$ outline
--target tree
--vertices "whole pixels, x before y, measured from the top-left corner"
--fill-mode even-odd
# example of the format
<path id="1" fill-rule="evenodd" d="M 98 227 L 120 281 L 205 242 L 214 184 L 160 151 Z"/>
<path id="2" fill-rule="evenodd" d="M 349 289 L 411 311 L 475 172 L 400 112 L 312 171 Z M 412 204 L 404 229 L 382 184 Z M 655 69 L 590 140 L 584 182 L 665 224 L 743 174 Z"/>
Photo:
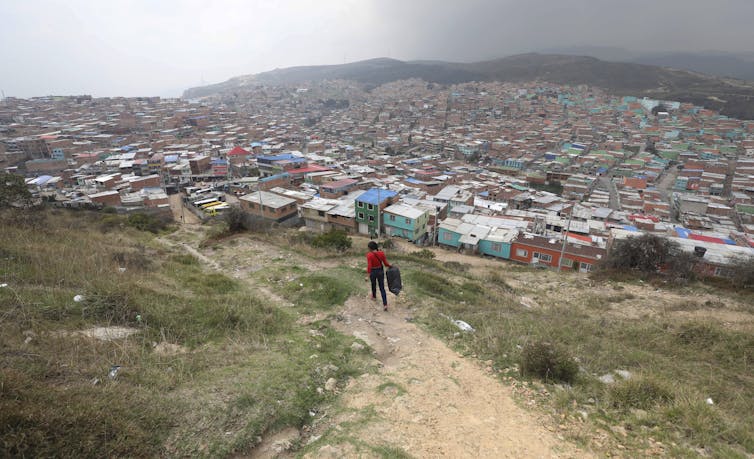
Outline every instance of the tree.
<path id="1" fill-rule="evenodd" d="M 603 267 L 610 269 L 622 269 L 638 271 L 644 273 L 653 273 L 658 271 L 660 267 L 668 261 L 671 254 L 680 252 L 677 244 L 665 238 L 650 234 L 644 234 L 640 236 L 630 237 L 616 242 L 604 262 Z"/>
<path id="2" fill-rule="evenodd" d="M 32 196 L 22 176 L 17 175 L 4 172 L 0 172 L 0 208 L 11 207 L 29 207 L 32 203 Z"/>
<path id="3" fill-rule="evenodd" d="M 247 229 L 247 217 L 244 211 L 239 207 L 235 206 L 231 206 L 225 216 L 225 220 L 228 227 L 228 231 L 231 233 L 235 233 L 243 231 Z"/>

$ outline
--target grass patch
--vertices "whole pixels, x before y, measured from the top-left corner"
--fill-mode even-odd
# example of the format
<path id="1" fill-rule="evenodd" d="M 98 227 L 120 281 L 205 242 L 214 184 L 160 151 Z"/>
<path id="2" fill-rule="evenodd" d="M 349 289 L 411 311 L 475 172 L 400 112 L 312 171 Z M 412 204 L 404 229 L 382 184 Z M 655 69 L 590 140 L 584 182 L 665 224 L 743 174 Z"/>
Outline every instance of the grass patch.
<path id="1" fill-rule="evenodd" d="M 195 257 L 165 250 L 152 234 L 119 224 L 100 232 L 101 216 L 84 212 L 46 212 L 3 227 L 3 246 L 0 252 L 0 282 L 9 284 L 0 290 L 0 439 L 0 457 L 149 457 L 172 456 L 225 457 L 248 451 L 267 430 L 285 426 L 299 427 L 311 419 L 309 411 L 330 400 L 332 393 L 316 391 L 331 376 L 340 381 L 362 372 L 369 354 L 350 350 L 354 338 L 343 336 L 324 323 L 298 326 L 292 315 L 265 301 L 241 282 L 221 274 L 204 271 Z M 134 336 L 109 342 L 77 335 L 76 330 L 120 324 L 138 329 Z M 176 354 L 162 354 L 153 346 L 164 341 L 182 346 Z M 107 377 L 112 365 L 122 366 L 115 380 Z M 345 269 L 336 276 L 356 277 Z M 313 325 L 320 332 L 314 337 L 308 333 Z M 83 295 L 83 301 L 74 301 L 74 295 Z"/>
<path id="2" fill-rule="evenodd" d="M 535 372 L 522 368 L 531 355 L 547 358 L 549 351 L 531 352 L 531 343 L 554 343 L 565 356 L 572 373 L 579 372 L 564 388 L 549 390 L 554 394 L 547 403 L 559 414 L 578 416 L 577 410 L 587 413 L 594 429 L 607 425 L 639 423 L 649 429 L 653 439 L 678 445 L 675 455 L 688 455 L 703 447 L 712 456 L 744 455 L 754 453 L 754 380 L 751 376 L 754 336 L 747 330 L 732 330 L 710 319 L 703 322 L 668 322 L 665 315 L 646 316 L 639 320 L 599 313 L 609 305 L 620 309 L 620 304 L 647 295 L 615 289 L 609 294 L 563 297 L 560 289 L 538 289 L 536 298 L 541 308 L 521 308 L 506 279 L 497 270 L 478 277 L 466 272 L 448 273 L 436 265 L 428 274 L 425 263 L 407 262 L 401 265 L 407 290 L 415 296 L 416 319 L 465 355 L 474 355 L 481 360 L 489 360 L 507 376 L 547 378 L 548 383 L 560 383 L 550 376 L 561 360 L 553 358 L 549 365 L 536 365 L 544 371 Z M 642 377 L 607 386 L 597 381 L 597 376 L 624 368 Z M 620 443 L 639 452 L 648 432 L 637 427 Z M 721 309 L 729 302 L 747 303 L 745 298 L 722 292 L 721 299 L 708 305 L 704 301 L 694 302 L 703 308 Z M 539 273 L 521 270 L 510 276 L 535 286 Z M 464 320 L 477 330 L 473 333 L 461 333 L 447 317 Z M 478 287 L 474 293 L 459 295 L 463 285 Z M 560 282 L 584 282 L 582 277 L 564 276 Z M 636 410 L 645 410 L 649 413 L 639 422 L 632 413 Z M 704 292 L 709 295 L 720 294 L 714 287 L 706 286 Z M 635 276 L 628 276 L 635 286 L 642 286 Z M 709 423 L 704 421 L 704 414 L 714 412 Z M 714 406 L 703 403 L 708 397 L 714 399 Z M 697 288 L 695 284 L 683 288 L 689 292 Z"/>
<path id="3" fill-rule="evenodd" d="M 309 274 L 298 276 L 284 284 L 280 291 L 286 299 L 292 302 L 298 307 L 307 310 L 331 310 L 343 304 L 350 295 L 357 290 L 356 272 L 345 268 L 339 268 L 325 274 Z"/>
<path id="4" fill-rule="evenodd" d="M 388 381 L 379 385 L 376 390 L 381 393 L 388 393 L 393 395 L 397 397 L 402 395 L 407 392 L 405 388 L 401 385 L 392 381 Z"/>
<path id="5" fill-rule="evenodd" d="M 639 409 L 648 410 L 658 405 L 665 404 L 673 400 L 674 396 L 670 389 L 664 385 L 648 378 L 632 378 L 628 380 L 622 380 L 608 386 L 607 393 L 608 399 L 614 408 L 623 410 L 634 409 Z"/>

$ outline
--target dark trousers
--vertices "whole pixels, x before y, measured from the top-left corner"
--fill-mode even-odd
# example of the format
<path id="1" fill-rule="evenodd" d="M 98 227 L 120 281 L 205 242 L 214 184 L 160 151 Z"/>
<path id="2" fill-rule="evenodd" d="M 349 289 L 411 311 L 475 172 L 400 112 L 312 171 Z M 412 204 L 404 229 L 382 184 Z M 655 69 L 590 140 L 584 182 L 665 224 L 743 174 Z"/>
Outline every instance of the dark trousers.
<path id="1" fill-rule="evenodd" d="M 379 288 L 384 306 L 387 306 L 387 298 L 384 281 L 384 270 L 381 266 L 380 268 L 373 268 L 370 272 L 370 276 L 372 297 L 375 298 L 376 296 L 376 287 L 379 283 Z"/>

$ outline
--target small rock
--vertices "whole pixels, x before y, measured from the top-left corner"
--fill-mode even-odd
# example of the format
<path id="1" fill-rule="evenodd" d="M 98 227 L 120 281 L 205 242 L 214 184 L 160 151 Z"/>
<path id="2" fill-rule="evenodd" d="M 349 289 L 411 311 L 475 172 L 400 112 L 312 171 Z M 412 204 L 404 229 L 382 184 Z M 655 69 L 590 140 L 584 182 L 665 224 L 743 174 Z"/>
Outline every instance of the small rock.
<path id="1" fill-rule="evenodd" d="M 324 458 L 332 458 L 334 459 L 343 457 L 340 449 L 331 445 L 324 445 L 319 449 L 317 453 L 317 457 Z"/>
<path id="2" fill-rule="evenodd" d="M 318 394 L 323 394 L 324 391 L 322 387 L 317 387 L 316 390 Z"/>
<path id="3" fill-rule="evenodd" d="M 615 382 L 615 379 L 613 375 L 609 373 L 608 373 L 598 377 L 599 381 L 605 384 L 611 384 Z"/>
<path id="4" fill-rule="evenodd" d="M 92 379 L 91 383 L 92 385 L 96 385 L 100 384 L 101 380 L 100 379 L 95 377 L 96 378 Z"/>
<path id="5" fill-rule="evenodd" d="M 707 404 L 709 405 L 713 405 L 714 403 L 714 402 L 711 398 L 707 398 L 706 401 Z"/>
<path id="6" fill-rule="evenodd" d="M 325 390 L 331 392 L 335 390 L 337 384 L 337 380 L 334 378 L 330 378 L 326 381 L 325 386 Z"/>
<path id="7" fill-rule="evenodd" d="M 582 411 L 576 411 L 583 420 L 587 420 L 588 416 L 588 413 L 586 411 L 580 410 Z"/>
<path id="8" fill-rule="evenodd" d="M 74 296 L 73 299 L 74 302 L 79 302 L 83 301 L 84 297 L 83 296 L 79 294 Z"/>
<path id="9" fill-rule="evenodd" d="M 360 351 L 364 349 L 365 348 L 362 344 L 358 342 L 354 342 L 353 344 L 352 342 L 351 349 L 354 351 Z"/>

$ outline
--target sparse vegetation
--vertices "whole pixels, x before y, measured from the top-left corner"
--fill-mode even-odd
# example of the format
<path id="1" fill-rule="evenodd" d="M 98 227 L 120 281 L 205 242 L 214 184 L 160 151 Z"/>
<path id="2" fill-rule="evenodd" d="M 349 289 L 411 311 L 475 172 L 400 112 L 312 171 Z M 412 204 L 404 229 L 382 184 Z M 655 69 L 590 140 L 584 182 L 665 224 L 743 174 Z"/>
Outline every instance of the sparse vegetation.
<path id="1" fill-rule="evenodd" d="M 0 290 L 0 401 L 0 457 L 138 457 L 181 456 L 226 457 L 251 448 L 266 430 L 280 426 L 299 427 L 310 420 L 309 411 L 333 396 L 317 390 L 330 376 L 339 380 L 360 372 L 364 355 L 350 351 L 353 339 L 335 332 L 326 321 L 312 325 L 319 331 L 314 337 L 288 313 L 264 301 L 242 283 L 221 274 L 206 271 L 196 258 L 179 251 L 167 251 L 151 234 L 116 225 L 107 233 L 96 231 L 102 219 L 98 214 L 44 211 L 49 223 L 35 231 L 17 221 L 14 215 L 0 214 L 4 242 L 0 252 L 0 282 L 9 284 Z M 82 335 L 83 330 L 116 325 L 131 327 L 137 332 L 128 338 L 104 341 Z M 107 374 L 114 364 L 121 368 L 112 380 Z"/>
<path id="2" fill-rule="evenodd" d="M 521 351 L 520 364 L 520 371 L 523 376 L 535 376 L 540 378 L 547 382 L 558 382 L 573 383 L 578 375 L 578 365 L 573 358 L 563 348 L 544 341 L 536 341 L 525 345 Z"/>
<path id="3" fill-rule="evenodd" d="M 345 231 L 339 230 L 331 230 L 316 236 L 311 241 L 311 245 L 316 248 L 323 248 L 335 250 L 341 252 L 348 250 L 352 245 L 352 241 Z"/>

